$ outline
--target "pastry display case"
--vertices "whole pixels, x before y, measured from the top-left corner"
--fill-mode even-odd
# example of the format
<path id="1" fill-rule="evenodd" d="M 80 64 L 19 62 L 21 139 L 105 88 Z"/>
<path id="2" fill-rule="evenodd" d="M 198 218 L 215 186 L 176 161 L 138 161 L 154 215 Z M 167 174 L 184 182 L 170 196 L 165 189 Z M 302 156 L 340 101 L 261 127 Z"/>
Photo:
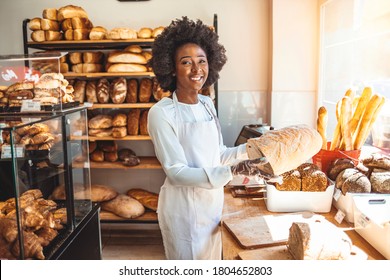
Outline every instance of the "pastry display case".
<path id="1" fill-rule="evenodd" d="M 99 213 L 100 208 L 92 202 L 88 150 L 86 108 L 78 107 L 59 111 L 35 113 L 36 114 L 18 113 L 0 114 L 0 243 L 0 258 L 5 259 L 101 259 L 101 247 Z"/>

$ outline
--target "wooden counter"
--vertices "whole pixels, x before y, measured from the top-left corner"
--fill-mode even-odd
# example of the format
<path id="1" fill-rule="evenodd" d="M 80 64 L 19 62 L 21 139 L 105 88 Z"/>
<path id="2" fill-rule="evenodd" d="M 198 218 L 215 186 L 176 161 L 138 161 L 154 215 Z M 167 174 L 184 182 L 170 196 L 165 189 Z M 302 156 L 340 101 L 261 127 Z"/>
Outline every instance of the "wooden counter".
<path id="1" fill-rule="evenodd" d="M 222 226 L 223 258 L 225 260 L 235 260 L 240 259 L 239 254 L 244 254 L 251 250 L 250 249 L 246 249 L 240 246 L 240 245 L 234 237 L 231 232 L 228 231 L 224 222 L 230 220 L 235 219 L 240 220 L 258 217 L 265 215 L 276 214 L 283 214 L 270 212 L 267 209 L 263 198 L 238 198 L 233 197 L 229 189 L 225 188 L 225 199 L 222 220 Z M 351 239 L 354 245 L 368 255 L 368 259 L 382 260 L 386 259 L 353 229 L 353 225 L 345 221 L 340 224 L 334 219 L 337 211 L 333 206 L 329 213 L 319 214 L 325 218 L 325 219 L 343 229 Z"/>

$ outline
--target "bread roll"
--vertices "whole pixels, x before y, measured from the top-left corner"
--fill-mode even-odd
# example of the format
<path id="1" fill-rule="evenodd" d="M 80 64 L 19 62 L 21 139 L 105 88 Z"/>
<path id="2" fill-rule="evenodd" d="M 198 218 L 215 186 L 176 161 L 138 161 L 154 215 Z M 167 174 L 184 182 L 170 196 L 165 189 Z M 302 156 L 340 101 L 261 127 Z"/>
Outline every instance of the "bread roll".
<path id="1" fill-rule="evenodd" d="M 377 168 L 381 169 L 390 170 L 390 156 L 385 155 L 378 153 L 374 153 L 362 159 L 362 161 L 363 165 L 369 168 Z"/>
<path id="2" fill-rule="evenodd" d="M 58 12 L 56 8 L 47 8 L 45 9 L 44 9 L 42 13 L 42 17 L 45 19 L 53 20 L 57 21 L 58 20 L 57 15 Z"/>
<path id="3" fill-rule="evenodd" d="M 390 194 L 390 171 L 384 169 L 374 168 L 370 176 L 370 182 L 372 187 L 372 191 L 378 193 Z"/>
<path id="4" fill-rule="evenodd" d="M 144 206 L 138 201 L 135 199 L 124 194 L 119 194 L 118 196 L 110 201 L 105 202 L 101 204 L 102 209 L 106 211 L 112 212 L 118 216 L 129 219 L 132 218 L 136 218 L 144 214 L 145 210 Z"/>
<path id="5" fill-rule="evenodd" d="M 127 83 L 125 78 L 124 77 L 120 77 L 118 78 L 113 80 L 111 84 L 110 96 L 113 103 L 116 104 L 120 104 L 124 102 L 126 98 L 127 90 Z"/>
<path id="6" fill-rule="evenodd" d="M 72 30 L 73 30 L 72 21 L 72 20 L 73 19 L 69 18 L 64 20 L 61 22 L 61 28 L 63 31 Z M 73 36 L 73 31 L 71 34 L 72 38 Z"/>
<path id="7" fill-rule="evenodd" d="M 353 193 L 370 193 L 371 191 L 371 184 L 369 180 L 366 175 L 365 175 L 356 169 L 352 168 L 348 168 L 339 173 L 339 174 L 336 179 L 336 188 L 340 189 L 344 195 L 348 192 Z"/>
<path id="8" fill-rule="evenodd" d="M 109 81 L 105 78 L 102 78 L 98 80 L 97 87 L 97 98 L 100 104 L 101 103 L 108 103 L 110 98 L 110 85 Z"/>
<path id="9" fill-rule="evenodd" d="M 108 54 L 108 57 L 107 62 L 112 63 L 129 63 L 142 64 L 146 64 L 147 62 L 144 56 L 140 54 L 136 53 L 132 53 L 124 51 L 116 51 Z"/>
<path id="10" fill-rule="evenodd" d="M 129 190 L 128 190 L 126 194 L 131 197 L 137 200 L 145 207 L 154 211 L 157 211 L 158 201 L 159 194 L 151 192 L 143 189 L 137 188 L 133 188 Z"/>
<path id="11" fill-rule="evenodd" d="M 42 42 L 46 41 L 45 35 L 45 31 L 41 30 L 36 30 L 31 33 L 31 39 L 36 42 Z"/>
<path id="12" fill-rule="evenodd" d="M 126 103 L 137 103 L 138 97 L 138 80 L 134 78 L 127 80 L 127 88 L 126 99 Z"/>
<path id="13" fill-rule="evenodd" d="M 41 18 L 35 17 L 37 18 L 33 18 L 29 21 L 28 26 L 30 30 L 34 31 L 41 30 Z"/>
<path id="14" fill-rule="evenodd" d="M 97 26 L 92 28 L 89 34 L 89 39 L 92 40 L 101 40 L 106 39 L 107 29 L 101 26 Z"/>
<path id="15" fill-rule="evenodd" d="M 83 62 L 83 53 L 79 52 L 73 52 L 69 53 L 69 59 L 70 63 L 75 65 L 76 64 L 82 64 Z"/>
<path id="16" fill-rule="evenodd" d="M 148 114 L 149 110 L 144 110 L 141 112 L 140 119 L 140 123 L 139 134 L 142 135 L 149 135 L 147 127 L 147 122 Z"/>
<path id="17" fill-rule="evenodd" d="M 88 18 L 72 17 L 71 19 L 72 23 L 72 28 L 75 29 L 87 29 L 88 31 L 92 29 L 93 28 L 93 24 L 92 23 Z"/>
<path id="18" fill-rule="evenodd" d="M 73 40 L 85 40 L 89 39 L 89 34 L 90 30 L 88 29 L 74 29 L 73 32 Z"/>
<path id="19" fill-rule="evenodd" d="M 127 121 L 127 131 L 128 135 L 138 135 L 139 133 L 139 126 L 141 110 L 137 108 L 136 108 L 129 110 Z"/>
<path id="20" fill-rule="evenodd" d="M 46 19 L 41 19 L 41 28 L 42 30 L 46 30 L 59 31 L 60 29 L 60 27 L 58 21 L 54 20 Z"/>
<path id="21" fill-rule="evenodd" d="M 121 126 L 123 127 L 113 127 L 112 130 L 112 137 L 117 138 L 122 138 L 126 136 L 127 134 L 127 127 L 125 126 Z"/>
<path id="22" fill-rule="evenodd" d="M 142 78 L 140 83 L 139 92 L 138 99 L 139 97 L 139 102 L 144 103 L 150 102 L 150 99 L 152 95 L 153 85 L 152 79 L 148 78 Z"/>
<path id="23" fill-rule="evenodd" d="M 148 70 L 146 66 L 140 64 L 130 63 L 114 63 L 116 64 L 112 64 L 108 67 L 107 72 L 111 73 L 130 72 L 147 72 L 147 70 Z"/>
<path id="24" fill-rule="evenodd" d="M 73 35 L 73 29 L 69 29 L 67 30 L 63 33 L 64 35 L 65 40 L 74 40 Z"/>
<path id="25" fill-rule="evenodd" d="M 104 160 L 104 152 L 98 149 L 94 150 L 91 154 L 90 152 L 90 160 L 96 162 L 103 162 Z"/>
<path id="26" fill-rule="evenodd" d="M 348 168 L 354 168 L 355 166 L 354 162 L 352 160 L 345 158 L 340 158 L 333 161 L 332 162 L 329 167 L 329 169 L 327 172 L 328 178 L 334 181 L 335 181 L 339 173 Z"/>
<path id="27" fill-rule="evenodd" d="M 273 170 L 274 175 L 279 175 L 296 168 L 300 165 L 313 157 L 322 148 L 322 136 L 315 130 L 306 125 L 296 125 L 287 127 L 277 130 L 272 130 L 259 137 L 248 139 L 247 144 L 247 152 L 250 160 L 265 156 L 267 159 Z"/>
<path id="28" fill-rule="evenodd" d="M 104 56 L 103 52 L 98 51 L 96 52 L 86 52 L 82 53 L 82 61 L 85 63 L 89 63 L 100 64 L 103 62 Z"/>
<path id="29" fill-rule="evenodd" d="M 91 80 L 86 83 L 86 85 L 85 94 L 87 102 L 92 103 L 96 103 L 98 102 L 97 97 L 97 88 L 96 81 L 92 80 Z"/>
<path id="30" fill-rule="evenodd" d="M 346 233 L 329 222 L 321 221 L 315 221 L 313 222 L 293 222 L 289 230 L 289 234 L 287 244 L 288 250 L 296 260 L 344 260 L 349 258 L 351 254 L 352 246 L 351 240 Z"/>
<path id="31" fill-rule="evenodd" d="M 317 124 L 317 130 L 320 134 L 322 138 L 322 148 L 323 150 L 327 150 L 327 141 L 326 132 L 328 120 L 328 114 L 326 108 L 323 106 L 321 106 L 318 111 Z"/>
<path id="32" fill-rule="evenodd" d="M 58 21 L 62 21 L 67 18 L 72 18 L 77 17 L 84 18 L 88 18 L 88 16 L 86 12 L 82 7 L 72 5 L 68 5 L 58 9 L 57 17 Z"/>
<path id="33" fill-rule="evenodd" d="M 139 29 L 138 34 L 138 38 L 147 39 L 152 38 L 152 36 L 153 30 L 151 28 L 145 27 L 143 27 Z"/>
<path id="34" fill-rule="evenodd" d="M 61 73 L 65 73 L 69 72 L 69 65 L 66 63 L 62 63 L 61 61 L 60 66 L 60 71 Z"/>
<path id="35" fill-rule="evenodd" d="M 112 117 L 109 115 L 104 114 L 100 114 L 92 118 L 88 121 L 88 127 L 94 129 L 98 129 L 111 128 L 112 126 Z"/>
<path id="36" fill-rule="evenodd" d="M 118 157 L 117 152 L 104 152 L 104 160 L 108 162 L 114 162 L 118 160 Z"/>
<path id="37" fill-rule="evenodd" d="M 127 124 L 127 115 L 123 113 L 119 113 L 115 115 L 114 115 L 112 123 L 114 127 L 119 127 L 126 126 Z"/>
<path id="38" fill-rule="evenodd" d="M 163 26 L 159 26 L 161 27 L 154 28 L 152 33 L 152 37 L 155 38 L 162 33 L 165 28 Z"/>

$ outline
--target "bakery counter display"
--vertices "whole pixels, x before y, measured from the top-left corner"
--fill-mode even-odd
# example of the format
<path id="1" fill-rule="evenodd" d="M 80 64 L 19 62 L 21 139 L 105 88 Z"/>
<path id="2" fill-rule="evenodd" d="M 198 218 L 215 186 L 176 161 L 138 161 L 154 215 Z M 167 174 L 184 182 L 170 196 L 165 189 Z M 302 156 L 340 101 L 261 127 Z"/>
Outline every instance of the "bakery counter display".
<path id="1" fill-rule="evenodd" d="M 5 74 L 0 77 L 0 112 L 4 113 L 11 112 L 26 112 L 55 111 L 76 107 L 80 104 L 74 100 L 73 91 L 73 87 L 65 78 L 60 72 L 59 73 L 65 53 L 53 52 L 51 53 L 38 53 L 26 56 L 22 55 L 8 55 L 0 56 L 0 66 L 1 72 Z"/>
<path id="2" fill-rule="evenodd" d="M 84 128 L 86 125 L 86 108 L 78 108 L 70 111 L 53 114 L 40 114 L 30 115 L 16 114 L 0 116 L 0 175 L 1 179 L 0 188 L 0 226 L 1 258 L 14 259 L 100 259 L 101 255 L 98 217 L 99 207 L 93 204 L 89 196 L 90 182 L 88 164 L 76 168 L 71 165 L 76 158 L 83 158 L 88 162 L 88 158 L 83 155 L 84 145 L 88 143 L 81 141 L 71 142 L 68 137 L 72 133 L 81 134 L 80 125 L 75 125 L 84 119 Z M 57 184 L 62 184 L 67 195 L 67 199 L 63 201 L 54 200 L 50 197 Z M 75 199 L 73 185 L 77 183 L 82 186 L 85 191 L 85 196 Z M 86 235 L 90 235 L 90 243 L 80 246 Z"/>

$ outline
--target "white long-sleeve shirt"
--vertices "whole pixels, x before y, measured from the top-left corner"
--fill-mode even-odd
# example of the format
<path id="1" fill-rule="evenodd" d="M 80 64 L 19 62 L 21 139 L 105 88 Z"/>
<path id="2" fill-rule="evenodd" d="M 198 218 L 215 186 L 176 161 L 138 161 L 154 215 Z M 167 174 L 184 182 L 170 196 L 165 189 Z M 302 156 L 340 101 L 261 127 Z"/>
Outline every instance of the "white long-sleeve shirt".
<path id="1" fill-rule="evenodd" d="M 154 145 L 156 155 L 171 184 L 179 186 L 195 186 L 209 189 L 222 187 L 232 180 L 232 174 L 229 165 L 238 160 L 243 160 L 248 159 L 246 151 L 246 143 L 236 147 L 228 148 L 223 143 L 221 132 L 219 132 L 220 140 L 219 148 L 220 152 L 221 165 L 212 167 L 189 166 L 182 147 L 178 137 L 178 129 L 176 112 L 172 98 L 163 98 L 149 110 L 148 119 L 148 131 Z M 201 102 L 194 104 L 187 104 L 178 102 L 181 120 L 185 122 L 195 122 L 210 121 L 211 117 L 210 113 Z M 208 96 L 199 95 L 198 97 L 205 102 L 216 116 L 216 111 L 212 101 Z M 207 141 L 207 139 L 198 139 L 198 141 Z M 196 138 L 197 134 L 192 136 Z"/>

